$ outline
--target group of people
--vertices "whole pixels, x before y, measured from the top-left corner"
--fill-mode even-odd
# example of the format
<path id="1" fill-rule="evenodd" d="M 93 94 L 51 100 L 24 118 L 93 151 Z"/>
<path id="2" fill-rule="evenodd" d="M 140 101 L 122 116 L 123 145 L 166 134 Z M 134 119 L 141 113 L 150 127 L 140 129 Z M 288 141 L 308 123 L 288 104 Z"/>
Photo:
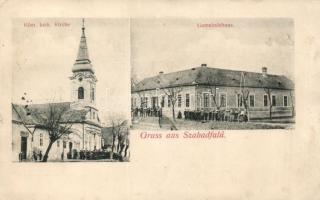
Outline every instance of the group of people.
<path id="1" fill-rule="evenodd" d="M 178 120 L 183 118 L 187 120 L 202 121 L 237 121 L 244 122 L 248 121 L 248 117 L 247 113 L 245 109 L 233 108 L 225 109 L 221 109 L 217 108 L 219 109 L 209 110 L 202 109 L 192 110 L 184 110 L 183 113 L 180 110 L 177 115 Z M 155 107 L 140 107 L 132 108 L 132 116 L 135 117 L 157 117 L 161 118 L 162 116 L 162 108 L 158 106 L 153 106 Z"/>
<path id="2" fill-rule="evenodd" d="M 211 110 L 204 110 L 204 109 L 192 111 L 186 110 L 184 112 L 184 119 L 190 120 L 201 121 L 246 121 L 248 120 L 246 111 L 243 108 L 242 110 L 236 109 L 230 108 L 232 109 L 219 110 L 221 109 Z"/>
<path id="3" fill-rule="evenodd" d="M 43 155 L 41 151 L 38 152 L 38 153 L 35 151 L 33 151 L 32 155 L 32 159 L 31 157 L 32 161 L 38 162 L 36 161 L 42 161 Z M 19 155 L 19 160 L 20 162 L 26 159 L 27 159 L 27 157 L 26 153 L 22 152 L 20 152 Z M 30 159 L 29 157 L 28 159 Z"/>
<path id="4" fill-rule="evenodd" d="M 132 109 L 132 113 L 134 117 L 162 117 L 162 108 L 159 106 L 156 106 L 152 107 L 137 107 Z"/>
<path id="5" fill-rule="evenodd" d="M 75 149 L 73 149 L 72 152 L 68 152 L 67 155 L 67 159 L 73 159 L 90 160 L 107 159 L 108 157 L 108 152 L 109 154 L 111 153 L 101 149 L 99 150 L 95 150 L 91 151 L 87 150 L 80 150 L 79 152 Z M 42 151 L 33 151 L 32 156 L 32 161 L 36 162 L 40 162 L 42 161 L 43 157 Z M 19 154 L 19 160 L 20 162 L 26 159 L 24 154 L 25 153 L 21 152 Z M 65 152 L 62 152 L 61 155 L 61 160 L 63 161 L 65 158 Z"/>
<path id="6" fill-rule="evenodd" d="M 35 151 L 33 151 L 33 157 L 32 155 L 33 161 L 42 161 L 43 155 L 42 156 L 42 151 L 38 151 L 40 152 L 38 153 Z"/>
<path id="7" fill-rule="evenodd" d="M 73 159 L 90 160 L 105 159 L 106 157 L 106 152 L 102 150 L 95 150 L 91 151 L 87 150 L 80 150 L 79 152 L 75 149 L 73 149 L 72 153 L 70 152 L 68 152 L 67 157 L 69 159 Z M 63 158 L 62 159 L 63 161 Z"/>

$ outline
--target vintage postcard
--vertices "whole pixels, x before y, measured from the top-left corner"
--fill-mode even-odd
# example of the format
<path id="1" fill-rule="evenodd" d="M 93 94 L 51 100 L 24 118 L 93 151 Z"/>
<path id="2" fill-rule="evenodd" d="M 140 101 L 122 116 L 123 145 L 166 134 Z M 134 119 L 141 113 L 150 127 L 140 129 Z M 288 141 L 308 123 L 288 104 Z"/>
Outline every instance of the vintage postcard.
<path id="1" fill-rule="evenodd" d="M 125 1 L 36 1 L 20 2 L 9 0 L 0 2 L 0 163 L 0 200 L 52 200 L 56 199 L 81 200 L 172 200 L 320 200 L 320 158 L 319 111 L 320 42 L 319 35 L 320 3 L 315 1 L 285 0 L 179 1 L 160 0 L 156 2 L 140 0 Z"/>

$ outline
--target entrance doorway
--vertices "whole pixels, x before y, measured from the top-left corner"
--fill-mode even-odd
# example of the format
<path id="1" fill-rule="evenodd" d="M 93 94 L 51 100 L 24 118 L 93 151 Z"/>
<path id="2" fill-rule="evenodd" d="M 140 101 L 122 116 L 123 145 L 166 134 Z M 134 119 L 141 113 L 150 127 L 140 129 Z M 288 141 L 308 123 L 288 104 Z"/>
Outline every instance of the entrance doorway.
<path id="1" fill-rule="evenodd" d="M 69 142 L 69 153 L 73 153 L 72 152 L 73 143 L 71 142 Z"/>
<path id="2" fill-rule="evenodd" d="M 72 151 L 73 143 L 71 142 L 69 142 L 69 152 L 67 154 L 67 158 L 70 159 L 72 158 Z"/>
<path id="3" fill-rule="evenodd" d="M 21 160 L 25 160 L 27 157 L 27 137 L 23 137 L 22 135 L 21 140 Z"/>

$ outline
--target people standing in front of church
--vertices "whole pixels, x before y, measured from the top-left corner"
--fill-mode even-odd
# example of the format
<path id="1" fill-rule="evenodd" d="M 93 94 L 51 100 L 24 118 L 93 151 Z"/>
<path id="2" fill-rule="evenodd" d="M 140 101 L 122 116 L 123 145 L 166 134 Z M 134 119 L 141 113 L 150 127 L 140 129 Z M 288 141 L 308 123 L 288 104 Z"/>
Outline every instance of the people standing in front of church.
<path id="1" fill-rule="evenodd" d="M 42 152 L 41 150 L 39 153 L 39 161 L 42 161 L 42 156 L 43 158 Z"/>
<path id="2" fill-rule="evenodd" d="M 37 161 L 37 155 L 35 151 L 33 151 L 33 160 L 36 161 Z"/>

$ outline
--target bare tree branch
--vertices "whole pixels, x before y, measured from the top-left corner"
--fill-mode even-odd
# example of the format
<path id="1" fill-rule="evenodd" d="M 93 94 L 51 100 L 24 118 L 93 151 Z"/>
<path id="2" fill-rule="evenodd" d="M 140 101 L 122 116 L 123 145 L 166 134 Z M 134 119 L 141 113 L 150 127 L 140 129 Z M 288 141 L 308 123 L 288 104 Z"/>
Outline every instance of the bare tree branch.
<path id="1" fill-rule="evenodd" d="M 32 114 L 37 118 L 38 122 L 37 127 L 41 128 L 47 131 L 49 136 L 49 143 L 42 161 L 45 162 L 47 161 L 49 152 L 51 148 L 53 143 L 65 135 L 69 135 L 71 133 L 72 123 L 72 118 L 76 116 L 74 116 L 72 111 L 68 112 L 69 107 L 62 107 L 56 104 L 48 104 L 48 108 L 43 110 L 35 109 L 34 109 Z"/>

